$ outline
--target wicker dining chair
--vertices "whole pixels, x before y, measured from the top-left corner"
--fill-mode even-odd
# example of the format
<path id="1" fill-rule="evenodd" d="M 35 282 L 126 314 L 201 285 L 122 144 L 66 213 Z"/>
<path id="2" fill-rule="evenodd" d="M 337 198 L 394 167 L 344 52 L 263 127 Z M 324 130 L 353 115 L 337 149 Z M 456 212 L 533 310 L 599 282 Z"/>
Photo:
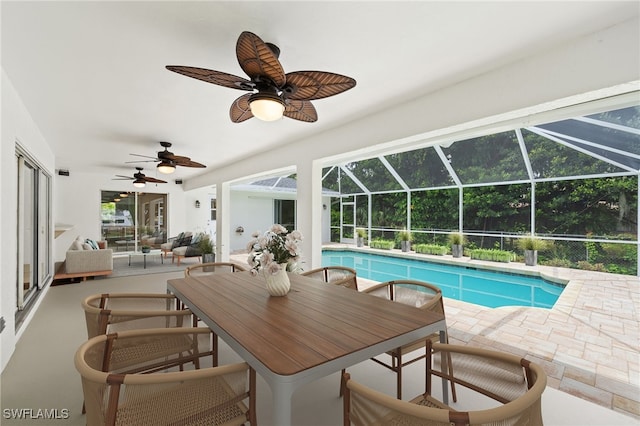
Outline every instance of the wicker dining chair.
<path id="1" fill-rule="evenodd" d="M 445 355 L 444 360 L 452 359 L 456 366 L 454 374 L 444 373 L 450 369 L 442 367 L 439 353 L 427 357 L 425 393 L 409 401 L 403 401 L 372 389 L 351 379 L 349 373 L 342 374 L 345 391 L 343 402 L 343 425 L 398 425 L 415 426 L 429 425 L 442 426 L 485 425 L 542 426 L 541 396 L 546 386 L 546 375 L 542 367 L 514 355 L 473 347 L 426 342 L 428 352 L 439 352 Z M 461 393 L 460 401 L 451 407 L 432 395 L 433 378 L 445 378 L 469 390 Z M 498 402 L 483 400 L 482 395 Z"/>
<path id="2" fill-rule="evenodd" d="M 207 328 L 162 328 L 154 329 L 134 330 L 94 337 L 80 346 L 75 355 L 75 367 L 81 376 L 86 408 L 86 424 L 93 425 L 228 425 L 256 424 L 256 372 L 245 363 L 213 367 L 207 365 L 209 359 L 204 357 L 211 352 L 211 331 Z M 130 369 L 131 364 L 138 367 L 134 370 Z"/>
<path id="3" fill-rule="evenodd" d="M 445 314 L 441 288 L 422 281 L 403 279 L 390 281 L 367 288 L 362 292 L 397 302 L 409 305 L 427 311 Z M 397 376 L 397 398 L 402 400 L 402 368 L 426 357 L 428 353 L 424 352 L 426 338 L 436 343 L 440 341 L 440 333 L 434 333 L 426 337 L 387 352 L 386 354 L 392 358 L 390 363 L 384 361 L 377 357 L 372 358 L 373 361 L 395 372 Z M 455 402 L 457 397 L 453 382 L 451 386 L 452 396 Z M 410 358 L 404 356 L 417 351 L 421 351 L 418 355 Z M 448 343 L 448 333 L 445 332 L 445 343 Z M 449 368 L 453 368 L 453 364 L 449 362 Z"/>
<path id="4" fill-rule="evenodd" d="M 146 328 L 175 327 L 191 327 L 195 325 L 195 317 L 189 309 L 179 309 L 180 302 L 174 295 L 161 293 L 108 293 L 90 295 L 81 302 L 84 309 L 88 338 L 103 334 L 112 333 L 126 330 Z"/>
<path id="5" fill-rule="evenodd" d="M 321 280 L 324 282 L 349 288 L 354 290 L 358 290 L 356 271 L 352 268 L 341 266 L 327 266 L 303 272 L 299 275 Z"/>
<path id="6" fill-rule="evenodd" d="M 184 272 L 186 277 L 191 276 L 208 275 L 213 273 L 222 272 L 238 272 L 247 271 L 247 269 L 235 263 L 231 262 L 211 262 L 205 263 L 195 264 L 187 267 Z"/>

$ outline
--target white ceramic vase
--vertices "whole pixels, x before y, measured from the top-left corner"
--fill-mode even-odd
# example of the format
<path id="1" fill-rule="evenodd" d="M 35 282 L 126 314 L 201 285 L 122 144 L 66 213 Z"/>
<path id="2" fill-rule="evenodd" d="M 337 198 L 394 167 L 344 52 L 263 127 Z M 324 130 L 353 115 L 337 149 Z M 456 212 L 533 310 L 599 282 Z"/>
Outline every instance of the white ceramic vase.
<path id="1" fill-rule="evenodd" d="M 290 281 L 286 269 L 287 264 L 285 263 L 280 265 L 282 270 L 275 274 L 271 274 L 265 271 L 263 273 L 265 277 L 266 283 L 266 288 L 271 296 L 285 296 L 289 292 L 290 288 Z"/>

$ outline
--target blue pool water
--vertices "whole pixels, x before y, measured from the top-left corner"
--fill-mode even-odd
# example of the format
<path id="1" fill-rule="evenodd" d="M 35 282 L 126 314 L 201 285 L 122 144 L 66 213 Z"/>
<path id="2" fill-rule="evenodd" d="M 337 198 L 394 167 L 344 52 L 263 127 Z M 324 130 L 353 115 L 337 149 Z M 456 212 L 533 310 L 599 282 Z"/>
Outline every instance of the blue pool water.
<path id="1" fill-rule="evenodd" d="M 428 282 L 442 288 L 442 296 L 489 307 L 514 306 L 522 306 L 548 308 L 552 307 L 565 287 L 540 278 L 523 275 L 504 273 L 472 268 L 447 265 L 425 261 L 344 250 L 343 251 L 323 250 L 322 259 L 322 266 L 344 266 L 354 268 L 358 276 L 380 282 L 403 278 Z"/>

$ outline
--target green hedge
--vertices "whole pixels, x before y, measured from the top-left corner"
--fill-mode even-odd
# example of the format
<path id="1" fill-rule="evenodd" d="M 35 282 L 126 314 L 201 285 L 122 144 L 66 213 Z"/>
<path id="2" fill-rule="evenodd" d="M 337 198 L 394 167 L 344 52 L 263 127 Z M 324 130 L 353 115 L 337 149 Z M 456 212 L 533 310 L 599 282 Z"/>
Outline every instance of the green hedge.
<path id="1" fill-rule="evenodd" d="M 448 247 L 440 245 L 432 244 L 415 244 L 414 247 L 415 252 L 424 254 L 441 255 L 445 255 L 448 251 Z"/>
<path id="2" fill-rule="evenodd" d="M 495 249 L 474 249 L 469 251 L 470 259 L 485 260 L 490 261 L 503 262 L 507 263 L 515 259 L 516 254 L 510 251 L 499 250 Z"/>
<path id="3" fill-rule="evenodd" d="M 369 246 L 372 248 L 384 249 L 389 250 L 393 249 L 395 245 L 395 242 L 391 240 L 376 239 L 371 241 L 370 240 Z"/>

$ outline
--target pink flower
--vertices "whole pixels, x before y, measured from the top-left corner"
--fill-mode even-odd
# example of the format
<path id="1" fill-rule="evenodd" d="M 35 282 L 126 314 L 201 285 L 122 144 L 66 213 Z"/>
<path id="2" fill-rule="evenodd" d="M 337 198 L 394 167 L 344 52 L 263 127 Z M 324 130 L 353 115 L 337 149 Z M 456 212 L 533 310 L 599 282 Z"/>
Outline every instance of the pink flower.
<path id="1" fill-rule="evenodd" d="M 266 265 L 265 269 L 269 274 L 274 275 L 278 273 L 281 269 L 281 266 L 277 263 L 273 262 Z"/>
<path id="2" fill-rule="evenodd" d="M 247 245 L 247 247 L 246 247 L 248 251 L 252 251 L 253 250 L 255 245 L 258 241 L 257 239 L 252 239 Z"/>
<path id="3" fill-rule="evenodd" d="M 288 234 L 287 237 L 289 239 L 298 240 L 296 241 L 302 240 L 303 237 L 300 231 L 296 230 L 295 230 Z"/>
<path id="4" fill-rule="evenodd" d="M 260 263 L 264 265 L 269 264 L 274 262 L 274 254 L 270 252 L 265 252 L 267 251 L 263 252 L 260 258 Z"/>
<path id="5" fill-rule="evenodd" d="M 279 224 L 275 224 L 271 227 L 270 231 L 276 234 L 280 234 L 287 233 L 287 229 L 283 226 Z"/>
<path id="6" fill-rule="evenodd" d="M 287 239 L 285 242 L 285 247 L 292 256 L 296 256 L 298 248 L 296 242 L 293 240 Z"/>

